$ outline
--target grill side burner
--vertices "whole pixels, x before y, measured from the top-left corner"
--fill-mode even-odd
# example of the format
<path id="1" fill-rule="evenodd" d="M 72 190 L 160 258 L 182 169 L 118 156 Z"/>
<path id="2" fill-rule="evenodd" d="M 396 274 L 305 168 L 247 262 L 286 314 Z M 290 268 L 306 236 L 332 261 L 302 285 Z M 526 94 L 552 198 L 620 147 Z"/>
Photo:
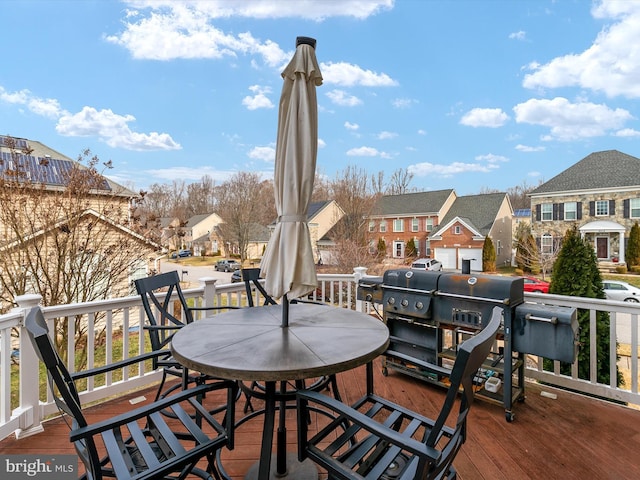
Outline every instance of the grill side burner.
<path id="1" fill-rule="evenodd" d="M 386 271 L 381 280 L 370 281 L 358 287 L 358 298 L 382 304 L 384 320 L 390 330 L 390 344 L 383 357 L 383 374 L 388 374 L 389 368 L 446 387 L 451 365 L 455 359 L 457 346 L 469 335 L 481 330 L 488 323 L 494 306 L 502 307 L 502 325 L 496 351 L 491 353 L 477 377 L 478 384 L 483 384 L 489 378 L 502 380 L 502 393 L 491 385 L 478 391 L 478 396 L 504 405 L 507 422 L 513 420 L 512 406 L 514 402 L 524 400 L 524 362 L 526 353 L 571 363 L 575 360 L 577 340 L 577 316 L 575 308 L 524 304 L 523 278 L 394 269 Z"/>

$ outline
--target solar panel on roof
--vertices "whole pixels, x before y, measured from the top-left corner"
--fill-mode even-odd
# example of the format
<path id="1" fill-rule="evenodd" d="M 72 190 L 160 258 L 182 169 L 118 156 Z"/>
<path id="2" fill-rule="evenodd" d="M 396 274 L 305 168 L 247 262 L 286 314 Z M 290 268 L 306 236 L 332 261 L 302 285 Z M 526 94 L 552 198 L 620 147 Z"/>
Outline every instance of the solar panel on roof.
<path id="1" fill-rule="evenodd" d="M 37 157 L 6 152 L 0 152 L 0 175 L 4 177 L 7 171 L 14 170 L 19 170 L 23 172 L 28 180 L 34 183 L 41 183 L 46 185 L 65 186 L 70 173 L 74 165 L 72 161 L 66 160 L 56 159 L 48 157 Z M 101 190 L 112 190 L 106 179 L 103 179 L 95 188 Z"/>
<path id="2" fill-rule="evenodd" d="M 28 147 L 27 141 L 24 139 L 17 139 L 13 138 L 13 140 L 15 143 L 15 148 L 22 149 L 24 149 Z M 13 137 L 0 136 L 0 146 L 5 146 L 6 148 L 10 144 L 10 140 Z"/>

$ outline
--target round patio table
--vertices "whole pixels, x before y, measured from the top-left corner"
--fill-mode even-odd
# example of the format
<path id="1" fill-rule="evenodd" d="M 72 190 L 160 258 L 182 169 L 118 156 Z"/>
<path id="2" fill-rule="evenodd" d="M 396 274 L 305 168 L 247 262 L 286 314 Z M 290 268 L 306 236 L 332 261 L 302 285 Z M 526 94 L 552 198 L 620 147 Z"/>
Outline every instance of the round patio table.
<path id="1" fill-rule="evenodd" d="M 263 480 L 270 478 L 307 478 L 308 472 L 295 460 L 287 459 L 284 429 L 284 408 L 280 408 L 280 421 L 277 439 L 276 470 L 271 469 L 271 457 L 277 396 L 276 381 L 300 380 L 334 374 L 360 366 L 374 359 L 386 350 L 389 342 L 389 331 L 383 322 L 366 314 L 347 309 L 323 305 L 293 304 L 289 306 L 289 327 L 282 327 L 282 307 L 277 305 L 233 310 L 185 325 L 173 336 L 171 348 L 174 358 L 187 368 L 216 377 L 245 381 L 264 381 L 266 389 L 265 411 L 261 452 L 256 478 Z M 254 477 L 253 468 L 247 476 Z"/>

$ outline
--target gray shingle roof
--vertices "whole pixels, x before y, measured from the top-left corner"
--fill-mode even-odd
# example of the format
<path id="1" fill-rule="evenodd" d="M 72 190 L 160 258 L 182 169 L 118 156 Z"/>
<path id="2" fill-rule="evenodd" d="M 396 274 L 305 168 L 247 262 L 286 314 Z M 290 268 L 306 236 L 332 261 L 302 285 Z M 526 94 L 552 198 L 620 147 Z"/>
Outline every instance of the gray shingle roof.
<path id="1" fill-rule="evenodd" d="M 392 215 L 408 215 L 413 214 L 417 215 L 436 214 L 439 212 L 445 202 L 453 192 L 453 188 L 444 190 L 412 193 L 397 195 L 386 195 L 381 197 L 373 214 L 385 216 Z"/>
<path id="2" fill-rule="evenodd" d="M 455 218 L 460 217 L 478 229 L 482 235 L 488 235 L 500 208 L 506 196 L 506 192 L 497 193 L 483 194 L 458 197 L 440 223 L 443 226 Z"/>
<path id="3" fill-rule="evenodd" d="M 532 191 L 530 195 L 549 193 L 600 189 L 607 188 L 640 186 L 640 159 L 616 150 L 608 150 L 592 153 Z"/>

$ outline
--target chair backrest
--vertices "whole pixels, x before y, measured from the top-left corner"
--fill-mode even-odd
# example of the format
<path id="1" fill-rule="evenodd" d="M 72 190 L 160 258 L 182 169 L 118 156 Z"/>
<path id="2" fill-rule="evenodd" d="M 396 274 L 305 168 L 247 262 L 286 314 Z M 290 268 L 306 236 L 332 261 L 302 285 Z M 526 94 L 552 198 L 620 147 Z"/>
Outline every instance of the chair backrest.
<path id="1" fill-rule="evenodd" d="M 260 268 L 246 268 L 241 270 L 243 280 L 245 285 L 247 300 L 249 307 L 254 307 L 253 287 L 261 294 L 264 299 L 263 305 L 275 305 L 276 301 L 267 293 L 260 281 Z"/>
<path id="2" fill-rule="evenodd" d="M 450 384 L 441 410 L 426 440 L 427 445 L 435 447 L 440 438 L 442 430 L 451 412 L 460 389 L 462 386 L 462 396 L 454 433 L 451 437 L 448 444 L 435 468 L 436 472 L 443 471 L 448 468 L 466 438 L 466 421 L 474 396 L 475 379 L 479 369 L 487 358 L 490 352 L 501 324 L 502 316 L 502 308 L 494 307 L 489 323 L 482 330 L 459 345 L 453 368 L 449 378 Z"/>
<path id="3" fill-rule="evenodd" d="M 78 392 L 71 376 L 66 366 L 60 357 L 49 335 L 49 330 L 43 314 L 38 306 L 29 311 L 25 319 L 25 328 L 36 353 L 46 367 L 49 385 L 55 402 L 59 409 L 70 417 L 73 423 L 72 427 L 75 428 L 87 426 L 87 422 L 82 412 Z M 92 459 L 98 459 L 97 448 L 91 438 L 75 442 L 76 451 L 85 465 L 89 465 Z"/>
<path id="4" fill-rule="evenodd" d="M 165 348 L 170 342 L 173 335 L 176 331 L 187 323 L 191 323 L 193 319 L 185 298 L 180 287 L 180 282 L 177 270 L 134 280 L 136 290 L 141 297 L 146 316 L 150 326 L 149 330 L 151 345 L 154 351 Z M 181 314 L 184 321 L 176 315 L 174 308 L 174 292 L 177 296 L 180 303 Z M 153 327 L 173 327 L 166 330 L 161 330 Z"/>

